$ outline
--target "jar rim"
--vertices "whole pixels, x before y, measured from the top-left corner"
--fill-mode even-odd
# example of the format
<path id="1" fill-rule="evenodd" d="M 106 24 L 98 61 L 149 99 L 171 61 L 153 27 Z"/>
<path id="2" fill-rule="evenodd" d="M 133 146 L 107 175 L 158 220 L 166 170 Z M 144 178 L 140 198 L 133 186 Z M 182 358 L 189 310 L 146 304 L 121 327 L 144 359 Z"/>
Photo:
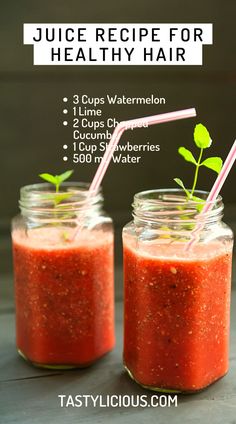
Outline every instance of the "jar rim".
<path id="1" fill-rule="evenodd" d="M 63 204 L 65 210 L 66 207 L 70 209 L 93 207 L 101 203 L 103 200 L 102 188 L 100 187 L 95 191 L 89 191 L 90 183 L 82 182 L 75 182 L 63 182 L 60 186 L 60 190 L 56 193 L 55 188 L 52 184 L 45 182 L 23 186 L 20 191 L 20 195 L 19 206 L 22 212 L 24 211 L 37 210 L 48 212 L 53 210 L 56 204 Z"/>
<path id="2" fill-rule="evenodd" d="M 222 218 L 224 206 L 223 203 L 222 198 L 219 194 L 216 200 L 207 203 L 208 204 L 213 206 L 202 212 L 203 207 L 206 203 L 209 194 L 207 191 L 197 190 L 193 194 L 203 200 L 199 201 L 192 199 L 188 199 L 185 194 L 184 190 L 176 188 L 168 188 L 166 189 L 160 189 L 146 190 L 135 194 L 133 205 L 133 216 L 136 222 L 144 222 L 148 223 L 163 222 L 169 223 L 174 222 L 188 225 L 198 219 L 206 223 L 214 222 Z"/>
<path id="3" fill-rule="evenodd" d="M 54 192 L 56 195 L 54 186 L 52 184 L 45 182 L 41 183 L 36 183 L 28 185 L 23 186 L 20 190 L 20 195 L 26 197 L 33 197 L 37 198 L 41 196 L 45 191 Z M 60 186 L 60 188 L 65 188 L 65 190 L 60 190 L 60 194 L 64 193 L 73 192 L 83 194 L 83 193 L 87 195 L 88 190 L 89 192 L 90 183 L 84 182 L 77 182 L 71 181 L 73 182 L 62 182 Z M 91 193 L 93 195 L 97 195 L 95 194 L 101 193 L 102 190 L 100 186 L 99 189 Z"/>
<path id="4" fill-rule="evenodd" d="M 202 198 L 202 202 L 191 199 L 187 199 L 185 192 L 181 189 L 175 188 L 168 188 L 164 189 L 156 189 L 146 190 L 139 192 L 134 195 L 134 206 L 136 202 L 146 202 L 153 205 L 160 203 L 163 206 L 168 206 L 175 205 L 176 207 L 181 206 L 184 204 L 188 204 L 191 207 L 195 207 L 200 204 L 200 205 L 205 204 L 208 196 L 209 192 L 202 190 L 195 190 L 194 195 L 200 198 Z M 212 201 L 207 202 L 208 204 L 213 205 L 217 204 L 222 202 L 222 198 L 219 194 L 216 199 Z M 152 197 L 153 195 L 157 195 L 157 197 Z M 191 188 L 186 190 L 191 191 Z"/>

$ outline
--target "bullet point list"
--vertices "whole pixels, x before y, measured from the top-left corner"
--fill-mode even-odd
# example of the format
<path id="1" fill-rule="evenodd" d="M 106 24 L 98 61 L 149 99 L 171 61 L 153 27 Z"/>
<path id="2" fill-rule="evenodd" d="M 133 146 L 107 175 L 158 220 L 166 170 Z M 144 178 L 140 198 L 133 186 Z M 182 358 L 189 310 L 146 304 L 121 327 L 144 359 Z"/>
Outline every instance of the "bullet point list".
<path id="1" fill-rule="evenodd" d="M 68 109 L 66 108 L 65 107 L 62 111 L 64 115 L 68 114 Z M 65 120 L 61 123 L 63 123 L 63 126 L 68 126 L 68 122 L 69 121 Z M 64 103 L 68 102 L 68 98 L 67 97 L 63 97 L 63 99 L 62 99 Z M 63 161 L 66 162 L 68 161 L 68 157 L 67 156 L 63 156 Z M 68 145 L 66 144 L 64 144 L 63 147 L 64 150 L 67 150 L 68 149 Z"/>

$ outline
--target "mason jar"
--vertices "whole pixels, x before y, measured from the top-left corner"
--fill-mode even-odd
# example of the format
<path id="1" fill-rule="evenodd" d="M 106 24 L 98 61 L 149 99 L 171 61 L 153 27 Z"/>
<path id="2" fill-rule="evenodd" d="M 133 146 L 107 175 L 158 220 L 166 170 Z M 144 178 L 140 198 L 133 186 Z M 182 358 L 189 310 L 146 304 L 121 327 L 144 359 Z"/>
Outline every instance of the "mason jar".
<path id="1" fill-rule="evenodd" d="M 45 183 L 26 186 L 21 188 L 19 206 L 22 213 L 13 219 L 12 232 L 15 285 L 16 325 L 16 342 L 18 351 L 21 356 L 37 366 L 52 368 L 68 368 L 88 366 L 114 348 L 114 292 L 113 237 L 112 220 L 103 211 L 103 196 L 101 191 L 88 195 L 89 185 L 84 183 L 66 183 L 61 184 L 60 193 L 55 193 L 52 185 Z"/>
<path id="2" fill-rule="evenodd" d="M 133 221 L 125 226 L 123 232 L 124 264 L 124 365 L 131 378 L 145 388 L 163 392 L 195 392 L 206 387 L 225 375 L 228 371 L 229 363 L 230 293 L 233 238 L 232 230 L 222 221 L 223 211 L 223 202 L 220 196 L 211 204 L 208 212 L 199 214 L 207 198 L 207 192 L 195 192 L 202 201 L 188 201 L 181 190 L 166 189 L 140 192 L 134 196 L 133 211 Z"/>

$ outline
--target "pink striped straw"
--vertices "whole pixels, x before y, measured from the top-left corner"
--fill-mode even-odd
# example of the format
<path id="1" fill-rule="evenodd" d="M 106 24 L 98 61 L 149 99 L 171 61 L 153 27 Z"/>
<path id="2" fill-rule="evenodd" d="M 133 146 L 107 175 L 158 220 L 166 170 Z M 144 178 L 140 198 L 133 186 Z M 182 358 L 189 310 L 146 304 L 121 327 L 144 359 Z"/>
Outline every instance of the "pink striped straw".
<path id="1" fill-rule="evenodd" d="M 152 116 L 146 117 L 125 121 L 120 122 L 116 127 L 113 133 L 105 153 L 99 166 L 92 182 L 89 190 L 89 194 L 97 191 L 100 185 L 108 167 L 115 149 L 118 144 L 122 134 L 126 129 L 138 127 L 138 125 L 149 125 L 147 126 L 163 123 L 177 120 L 184 119 L 196 116 L 196 112 L 195 108 L 190 108 L 192 109 L 187 109 L 168 113 L 160 114 Z"/>
<path id="2" fill-rule="evenodd" d="M 208 196 L 205 204 L 200 214 L 199 214 L 198 218 L 200 217 L 205 213 L 212 209 L 214 202 L 217 198 L 222 187 L 234 163 L 236 159 L 236 140 L 235 140 L 224 163 L 222 168 L 210 192 Z M 199 233 L 203 226 L 203 225 L 199 223 L 196 227 L 192 232 L 192 237 L 190 241 L 188 243 L 185 250 L 189 250 L 192 245 L 197 241 Z"/>
<path id="3" fill-rule="evenodd" d="M 88 194 L 88 198 L 97 192 L 111 160 L 116 147 L 117 146 L 122 135 L 125 130 L 142 126 L 147 126 L 184 119 L 194 117 L 196 116 L 196 111 L 194 107 L 189 109 L 182 110 L 161 114 L 140 118 L 124 121 L 120 122 L 116 127 L 113 133 L 109 143 L 94 177 L 89 189 Z M 79 224 L 71 240 L 75 239 L 77 235 L 81 228 Z"/>

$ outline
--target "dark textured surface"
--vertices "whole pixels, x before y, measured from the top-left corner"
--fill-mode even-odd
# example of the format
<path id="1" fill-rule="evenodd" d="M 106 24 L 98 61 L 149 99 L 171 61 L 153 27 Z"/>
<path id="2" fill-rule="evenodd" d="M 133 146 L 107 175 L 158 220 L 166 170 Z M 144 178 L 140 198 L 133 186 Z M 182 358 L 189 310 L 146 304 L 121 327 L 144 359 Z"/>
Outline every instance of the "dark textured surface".
<path id="1" fill-rule="evenodd" d="M 0 352 L 0 424 L 43 424 L 48 423 L 52 424 L 101 423 L 107 422 L 120 423 L 141 423 L 149 421 L 159 424 L 168 423 L 182 424 L 184 422 L 191 424 L 199 423 L 230 424 L 235 424 L 236 400 L 236 358 L 235 354 L 236 342 L 236 292 L 233 291 L 232 301 L 230 370 L 227 376 L 207 389 L 195 395 L 185 395 L 178 396 L 178 407 L 162 408 L 95 408 L 91 406 L 87 408 L 60 408 L 59 394 L 74 395 L 78 394 L 107 395 L 107 394 L 134 395 L 146 394 L 149 398 L 152 393 L 141 388 L 124 373 L 122 366 L 122 303 L 116 303 L 116 319 L 117 341 L 116 349 L 101 360 L 95 365 L 85 370 L 59 371 L 42 370 L 32 367 L 18 356 L 15 349 L 14 334 L 14 316 L 12 312 L 0 314 L 0 322 L 1 345 Z"/>

